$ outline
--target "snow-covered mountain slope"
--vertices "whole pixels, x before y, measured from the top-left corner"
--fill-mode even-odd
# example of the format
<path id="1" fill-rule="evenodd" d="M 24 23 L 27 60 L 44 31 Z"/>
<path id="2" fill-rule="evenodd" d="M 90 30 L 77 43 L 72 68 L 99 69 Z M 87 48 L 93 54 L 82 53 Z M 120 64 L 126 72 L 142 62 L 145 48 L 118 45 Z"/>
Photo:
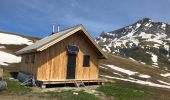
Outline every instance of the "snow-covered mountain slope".
<path id="1" fill-rule="evenodd" d="M 120 57 L 121 56 L 117 56 L 109 54 L 108 53 L 108 58 L 110 59 L 104 60 L 100 60 L 99 65 L 100 73 L 100 77 L 101 77 L 113 80 L 117 80 L 126 81 L 139 84 L 155 87 L 160 88 L 165 88 L 170 89 L 170 72 L 169 72 L 165 70 L 159 69 L 161 68 L 156 68 L 151 66 L 142 64 L 138 62 L 130 60 L 131 59 Z"/>
<path id="2" fill-rule="evenodd" d="M 8 34 L 0 33 L 0 44 L 4 44 L 13 45 L 11 44 L 16 45 L 22 45 L 23 44 L 30 45 L 34 42 L 33 41 L 26 38 L 23 38 L 23 37 L 11 34 Z"/>
<path id="3" fill-rule="evenodd" d="M 21 57 L 16 56 L 13 54 L 7 52 L 1 51 L 0 52 L 0 65 L 8 66 L 8 64 L 15 63 L 20 63 L 21 61 Z"/>
<path id="4" fill-rule="evenodd" d="M 10 66 L 11 64 L 20 63 L 21 61 L 21 57 L 15 55 L 14 52 L 28 45 L 31 45 L 34 41 L 38 39 L 38 38 L 29 37 L 16 34 L 7 32 L 0 32 L 0 64 L 1 68 L 3 66 Z"/>
<path id="5" fill-rule="evenodd" d="M 168 68 L 166 67 L 170 66 L 170 25 L 166 23 L 160 22 L 155 22 L 148 18 L 143 18 L 145 19 L 140 20 L 135 23 L 117 30 L 109 32 L 102 32 L 100 36 L 96 38 L 96 42 L 102 47 L 103 51 L 113 54 L 124 55 L 122 56 L 130 57 L 128 58 L 136 61 L 139 61 L 144 64 L 149 64 L 155 67 Z"/>

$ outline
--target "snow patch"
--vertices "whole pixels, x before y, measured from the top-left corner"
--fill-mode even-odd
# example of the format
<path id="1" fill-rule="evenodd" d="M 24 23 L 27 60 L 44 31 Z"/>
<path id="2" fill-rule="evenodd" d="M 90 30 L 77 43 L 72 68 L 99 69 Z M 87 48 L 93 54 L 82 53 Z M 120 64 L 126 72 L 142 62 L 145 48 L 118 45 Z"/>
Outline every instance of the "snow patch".
<path id="1" fill-rule="evenodd" d="M 25 44 L 30 45 L 34 43 L 30 40 L 26 38 L 24 38 L 20 36 L 9 34 L 0 33 L 0 44 L 6 44 L 11 45 L 9 44 L 20 45 Z"/>
<path id="2" fill-rule="evenodd" d="M 152 26 L 151 22 L 148 23 L 144 25 L 147 27 L 152 27 L 153 25 Z"/>
<path id="3" fill-rule="evenodd" d="M 143 62 L 140 62 L 140 63 L 145 65 L 147 63 Z"/>
<path id="4" fill-rule="evenodd" d="M 151 55 L 151 57 L 152 63 L 154 67 L 158 67 L 158 63 L 157 62 L 158 58 L 157 55 L 153 54 L 155 53 L 149 52 L 145 52 Z"/>
<path id="5" fill-rule="evenodd" d="M 100 75 L 101 76 L 102 76 L 106 78 L 114 79 L 119 80 L 126 81 L 139 84 L 144 85 L 152 86 L 153 87 L 166 88 L 170 89 L 170 86 L 166 85 L 157 84 L 152 82 L 144 81 L 135 79 L 135 80 L 126 79 L 122 78 L 112 77 L 113 76 Z"/>
<path id="6" fill-rule="evenodd" d="M 105 45 L 105 46 L 109 53 L 110 52 L 112 51 L 110 49 L 109 46 Z"/>
<path id="7" fill-rule="evenodd" d="M 157 60 L 158 59 L 157 55 L 156 55 L 152 53 L 152 58 L 151 58 L 153 62 L 154 65 L 158 65 Z"/>
<path id="8" fill-rule="evenodd" d="M 165 82 L 160 80 L 156 80 L 159 82 L 163 84 L 168 85 L 170 86 L 170 83 Z"/>
<path id="9" fill-rule="evenodd" d="M 165 74 L 160 74 L 161 76 L 166 77 L 170 77 L 170 73 L 163 73 Z"/>
<path id="10" fill-rule="evenodd" d="M 142 24 L 138 23 L 137 22 L 135 30 L 139 28 L 141 25 Z"/>
<path id="11" fill-rule="evenodd" d="M 153 48 L 154 47 L 155 48 L 159 48 L 161 46 L 158 44 L 154 44 Z"/>
<path id="12" fill-rule="evenodd" d="M 141 32 L 138 36 L 142 37 L 143 39 L 147 39 L 152 37 L 152 34 L 146 34 L 145 32 Z"/>
<path id="13" fill-rule="evenodd" d="M 151 76 L 143 74 L 140 74 L 139 77 L 144 78 L 150 78 Z"/>
<path id="14" fill-rule="evenodd" d="M 130 57 L 128 59 L 132 60 L 133 61 L 138 62 L 136 60 Z"/>
<path id="15" fill-rule="evenodd" d="M 3 46 L 0 46 L 0 49 L 5 49 L 7 47 Z"/>
<path id="16" fill-rule="evenodd" d="M 130 75 L 134 75 L 138 73 L 138 72 L 131 71 L 126 69 L 121 68 L 114 65 L 105 65 L 108 66 L 108 67 L 120 72 Z"/>
<path id="17" fill-rule="evenodd" d="M 13 63 L 17 63 L 21 62 L 21 57 L 16 56 L 12 54 L 1 51 L 0 52 L 0 65 L 8 66 L 8 64 Z"/>
<path id="18" fill-rule="evenodd" d="M 166 27 L 166 24 L 164 23 L 162 23 L 161 27 L 164 31 Z"/>
<path id="19" fill-rule="evenodd" d="M 102 66 L 98 66 L 103 69 L 109 69 L 107 68 Z"/>
<path id="20" fill-rule="evenodd" d="M 104 48 L 101 49 L 105 52 L 106 52 L 108 51 Z"/>
<path id="21" fill-rule="evenodd" d="M 113 72 L 113 74 L 123 77 L 124 76 L 118 73 L 114 72 Z"/>

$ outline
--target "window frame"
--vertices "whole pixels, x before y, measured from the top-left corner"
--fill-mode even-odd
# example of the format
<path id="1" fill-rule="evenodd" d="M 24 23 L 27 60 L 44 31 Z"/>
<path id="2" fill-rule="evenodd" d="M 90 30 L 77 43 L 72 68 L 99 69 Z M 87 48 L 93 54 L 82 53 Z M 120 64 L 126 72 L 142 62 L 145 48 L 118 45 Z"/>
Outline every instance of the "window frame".
<path id="1" fill-rule="evenodd" d="M 90 55 L 83 55 L 83 67 L 90 67 Z"/>
<path id="2" fill-rule="evenodd" d="M 34 64 L 35 62 L 35 54 L 31 55 L 31 63 Z"/>
<path id="3" fill-rule="evenodd" d="M 29 55 L 26 55 L 25 58 L 25 63 L 28 64 L 29 62 Z"/>

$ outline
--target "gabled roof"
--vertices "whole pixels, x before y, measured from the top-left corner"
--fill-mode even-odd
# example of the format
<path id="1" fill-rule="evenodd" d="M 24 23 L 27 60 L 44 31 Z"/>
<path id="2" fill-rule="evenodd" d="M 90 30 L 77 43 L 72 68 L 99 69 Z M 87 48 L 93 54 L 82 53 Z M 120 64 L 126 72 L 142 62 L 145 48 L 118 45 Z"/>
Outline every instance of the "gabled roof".
<path id="1" fill-rule="evenodd" d="M 95 41 L 93 39 L 85 29 L 83 26 L 84 25 L 78 25 L 76 26 L 75 26 L 71 28 L 65 30 L 57 33 L 55 33 L 52 35 L 46 37 L 38 41 L 33 44 L 22 49 L 16 52 L 17 55 L 19 55 L 27 53 L 42 51 L 53 45 L 62 40 L 66 38 L 80 30 L 84 31 L 83 32 L 88 38 L 96 48 L 101 54 L 104 58 L 108 58 L 106 56 Z"/>

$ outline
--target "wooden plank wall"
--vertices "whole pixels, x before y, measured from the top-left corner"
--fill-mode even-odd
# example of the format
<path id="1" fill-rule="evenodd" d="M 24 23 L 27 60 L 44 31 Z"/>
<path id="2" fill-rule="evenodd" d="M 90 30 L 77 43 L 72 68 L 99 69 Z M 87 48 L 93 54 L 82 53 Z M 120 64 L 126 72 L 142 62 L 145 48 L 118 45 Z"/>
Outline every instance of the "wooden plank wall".
<path id="1" fill-rule="evenodd" d="M 67 54 L 65 45 L 67 45 L 66 43 L 70 42 L 69 41 L 69 39 L 67 39 L 65 40 L 60 42 L 43 51 L 39 53 L 39 56 L 40 60 L 39 58 L 38 69 L 38 80 L 47 80 L 45 81 L 52 80 L 64 80 L 66 78 L 66 74 L 67 60 Z"/>
<path id="2" fill-rule="evenodd" d="M 33 72 L 37 71 L 37 80 L 45 81 L 60 80 L 64 80 L 66 79 L 67 67 L 67 55 L 66 46 L 69 44 L 74 44 L 78 46 L 79 46 L 80 50 L 78 54 L 77 55 L 76 68 L 75 72 L 76 79 L 98 79 L 99 70 L 97 66 L 98 66 L 98 58 L 97 54 L 94 49 L 89 45 L 92 45 L 87 42 L 87 38 L 84 38 L 84 35 L 80 33 L 82 32 L 77 32 L 77 33 L 63 40 L 56 44 L 41 52 L 36 53 L 36 62 L 35 66 L 30 65 L 30 64 L 25 67 L 20 68 L 24 71 Z M 83 55 L 86 55 L 84 54 L 90 55 L 90 67 L 83 67 Z M 25 56 L 23 56 L 22 60 L 24 60 L 21 62 L 24 62 Z M 38 70 L 36 69 L 37 67 L 38 69 Z M 23 63 L 22 66 L 24 65 Z M 34 67 L 36 68 L 33 68 Z"/>
<path id="3" fill-rule="evenodd" d="M 3 68 L 0 68 L 0 79 L 4 78 L 3 77 Z"/>
<path id="4" fill-rule="evenodd" d="M 98 75 L 99 71 L 97 65 L 98 67 L 98 61 L 97 57 L 98 57 L 94 50 L 91 46 L 92 45 L 87 42 L 87 39 L 84 38 L 82 34 L 78 33 L 80 34 L 75 34 L 75 40 L 74 38 L 75 43 L 74 44 L 78 45 L 80 49 L 80 51 L 77 57 L 77 62 L 76 66 L 77 64 L 76 71 L 76 79 L 98 79 Z M 90 55 L 90 67 L 83 67 L 83 55 Z"/>
<path id="5" fill-rule="evenodd" d="M 31 57 L 34 53 L 31 53 L 29 54 L 22 55 L 21 66 L 20 67 L 20 71 L 26 72 L 34 75 L 36 79 L 37 77 L 36 78 L 37 75 L 37 66 L 36 61 L 37 63 L 37 57 L 35 53 L 35 61 L 34 65 L 32 62 L 31 64 Z M 25 63 L 26 56 L 29 56 L 29 60 L 27 65 L 27 63 Z"/>

